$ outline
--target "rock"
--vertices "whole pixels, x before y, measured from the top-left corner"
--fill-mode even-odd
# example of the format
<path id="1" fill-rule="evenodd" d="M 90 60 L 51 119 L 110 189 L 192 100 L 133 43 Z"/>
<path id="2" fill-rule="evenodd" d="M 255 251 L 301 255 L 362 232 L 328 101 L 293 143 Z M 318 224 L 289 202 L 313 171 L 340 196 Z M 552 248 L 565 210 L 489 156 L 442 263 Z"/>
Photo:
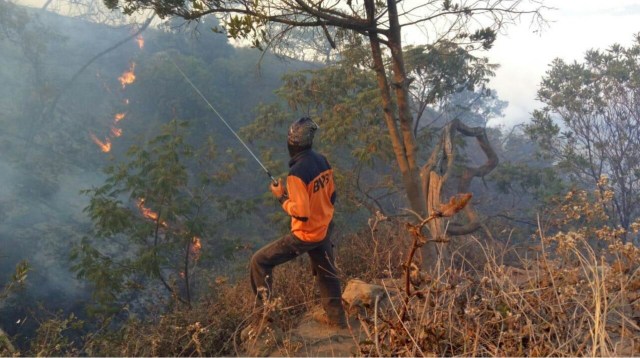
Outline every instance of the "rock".
<path id="1" fill-rule="evenodd" d="M 363 332 L 360 329 L 360 324 L 358 320 L 354 318 L 349 321 L 349 328 L 342 328 L 317 322 L 314 318 L 314 312 L 323 309 L 317 306 L 300 319 L 300 324 L 295 328 L 287 332 L 285 340 L 278 350 L 272 352 L 271 356 L 327 357 L 346 357 L 358 355 L 359 351 L 356 343 L 366 339 Z"/>
<path id="2" fill-rule="evenodd" d="M 386 292 L 384 287 L 379 285 L 369 284 L 363 281 L 355 279 L 351 279 L 347 284 L 342 297 L 344 301 L 348 304 L 350 309 L 356 306 L 374 307 L 376 298 L 381 302 L 386 298 Z"/>

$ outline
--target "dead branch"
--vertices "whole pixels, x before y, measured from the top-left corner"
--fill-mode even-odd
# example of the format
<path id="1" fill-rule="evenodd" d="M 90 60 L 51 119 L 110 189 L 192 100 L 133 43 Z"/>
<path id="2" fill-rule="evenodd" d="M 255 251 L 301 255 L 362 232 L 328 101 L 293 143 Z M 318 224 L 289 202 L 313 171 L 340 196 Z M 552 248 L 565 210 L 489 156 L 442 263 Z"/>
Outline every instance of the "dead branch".
<path id="1" fill-rule="evenodd" d="M 456 133 L 469 137 L 475 137 L 481 149 L 485 153 L 487 160 L 483 165 L 476 167 L 464 166 L 457 189 L 458 193 L 468 192 L 472 180 L 476 177 L 482 178 L 491 172 L 498 164 L 499 160 L 488 139 L 485 128 L 481 127 L 470 127 L 464 124 L 459 119 L 455 119 L 443 128 L 440 141 L 433 151 L 428 161 L 421 169 L 422 188 L 426 196 L 427 209 L 430 214 L 440 210 L 440 198 L 442 189 L 453 173 L 456 153 L 454 142 Z M 452 235 L 466 235 L 479 229 L 481 224 L 477 214 L 470 203 L 464 208 L 467 219 L 467 223 L 463 225 L 454 223 L 449 224 L 447 232 Z M 442 220 L 434 220 L 428 225 L 434 237 L 444 235 Z"/>

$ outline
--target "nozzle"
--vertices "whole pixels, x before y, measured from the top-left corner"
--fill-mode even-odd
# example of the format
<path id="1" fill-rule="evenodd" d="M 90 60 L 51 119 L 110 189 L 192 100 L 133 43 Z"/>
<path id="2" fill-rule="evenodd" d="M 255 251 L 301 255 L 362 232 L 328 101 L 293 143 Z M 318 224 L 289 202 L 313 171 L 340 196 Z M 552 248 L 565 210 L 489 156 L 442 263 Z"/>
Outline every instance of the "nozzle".
<path id="1" fill-rule="evenodd" d="M 273 185 L 277 187 L 279 185 L 278 182 L 272 175 L 268 170 L 267 173 L 267 174 L 270 178 L 273 184 Z"/>

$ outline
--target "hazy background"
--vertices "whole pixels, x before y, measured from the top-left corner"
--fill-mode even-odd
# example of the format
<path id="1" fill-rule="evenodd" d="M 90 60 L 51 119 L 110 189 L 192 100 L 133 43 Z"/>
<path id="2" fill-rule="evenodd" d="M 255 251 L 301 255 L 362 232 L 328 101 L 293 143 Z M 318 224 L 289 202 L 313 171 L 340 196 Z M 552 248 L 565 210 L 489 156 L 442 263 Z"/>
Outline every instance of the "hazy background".
<path id="1" fill-rule="evenodd" d="M 550 8 L 545 14 L 548 24 L 539 30 L 536 25 L 526 21 L 509 26 L 497 39 L 492 49 L 484 53 L 491 61 L 500 65 L 495 77 L 491 79 L 490 86 L 496 90 L 499 97 L 509 103 L 502 118 L 492 119 L 488 125 L 512 125 L 528 121 L 532 110 L 541 106 L 536 100 L 537 87 L 553 58 L 561 58 L 569 62 L 582 59 L 587 49 L 605 49 L 615 43 L 627 46 L 633 41 L 633 34 L 640 32 L 640 2 L 632 0 L 613 0 L 609 1 L 593 0 L 550 0 L 543 3 Z M 422 35 L 418 30 L 404 34 L 406 41 L 419 43 Z"/>
<path id="2" fill-rule="evenodd" d="M 242 150 L 223 125 L 212 117 L 210 111 L 167 60 L 169 55 L 177 62 L 188 63 L 193 79 L 219 110 L 237 129 L 252 121 L 254 106 L 274 99 L 273 91 L 280 86 L 282 73 L 302 68 L 296 61 L 282 62 L 269 55 L 260 60 L 261 54 L 256 50 L 233 48 L 224 36 L 210 34 L 205 25 L 206 39 L 201 39 L 193 29 L 151 27 L 144 32 L 145 45 L 140 49 L 134 38 L 96 60 L 69 87 L 69 81 L 92 57 L 131 35 L 137 28 L 127 25 L 108 26 L 33 9 L 28 12 L 27 31 L 0 43 L 0 283 L 8 283 L 18 261 L 27 260 L 31 267 L 26 283 L 26 288 L 0 303 L 0 325 L 8 334 L 18 337 L 18 344 L 27 344 L 30 336 L 38 325 L 32 317 L 47 317 L 46 313 L 71 312 L 82 315 L 84 306 L 90 299 L 88 289 L 70 270 L 69 254 L 71 249 L 83 236 L 91 235 L 91 222 L 83 210 L 90 201 L 79 191 L 102 185 L 106 177 L 101 170 L 108 164 L 123 160 L 129 147 L 155 137 L 162 125 L 173 119 L 190 120 L 194 134 L 189 139 L 195 146 L 211 135 L 220 149 L 222 162 L 233 160 L 226 147 Z M 256 175 L 260 170 L 254 162 L 240 168 L 239 178 L 224 189 L 240 200 L 262 195 L 266 191 L 265 177 Z M 228 234 L 222 230 L 212 241 L 232 241 L 241 236 L 245 242 L 262 240 L 259 230 L 271 230 L 265 224 L 256 224 Z M 53 93 L 67 87 L 52 117 L 40 117 Z M 136 81 L 124 89 L 117 78 L 131 68 L 135 62 Z M 123 131 L 119 138 L 110 134 L 116 113 L 126 113 L 126 117 L 114 126 Z M 111 151 L 104 154 L 92 139 L 92 134 L 102 141 L 111 140 Z M 221 257 L 223 253 L 208 249 L 210 257 Z M 253 180 L 265 185 L 252 185 Z"/>
<path id="3" fill-rule="evenodd" d="M 123 156 L 128 146 L 153 136 L 159 126 L 173 118 L 187 118 L 192 120 L 200 134 L 213 133 L 221 148 L 239 148 L 234 139 L 179 77 L 162 77 L 168 67 L 162 56 L 183 56 L 196 70 L 194 79 L 208 85 L 202 89 L 236 129 L 252 121 L 252 110 L 258 103 L 275 99 L 273 91 L 281 86 L 281 74 L 312 65 L 279 61 L 268 54 L 262 63 L 262 71 L 257 71 L 260 52 L 231 46 L 224 36 L 210 33 L 208 24 L 200 25 L 200 33 L 188 30 L 174 32 L 153 26 L 144 33 L 146 41 L 143 50 L 132 40 L 92 64 L 62 98 L 60 104 L 62 113 L 55 122 L 37 121 L 43 109 L 37 106 L 38 90 L 47 96 L 47 86 L 64 84 L 91 57 L 132 33 L 133 27 L 97 25 L 85 21 L 33 10 L 33 15 L 47 28 L 38 35 L 56 35 L 39 45 L 41 58 L 36 61 L 18 44 L 4 44 L 0 51 L 0 268 L 0 282 L 6 282 L 17 262 L 27 258 L 33 267 L 25 290 L 0 306 L 0 325 L 11 335 L 20 335 L 24 342 L 37 322 L 24 320 L 42 303 L 45 309 L 81 312 L 80 305 L 88 299 L 87 289 L 69 270 L 68 253 L 72 245 L 90 230 L 91 225 L 83 210 L 89 200 L 78 191 L 102 184 L 105 177 L 100 168 Z M 538 84 L 552 59 L 558 57 L 570 61 L 581 58 L 588 48 L 607 48 L 613 43 L 630 44 L 633 33 L 640 31 L 640 5 L 633 1 L 555 1 L 545 3 L 557 9 L 548 12 L 549 26 L 535 33 L 528 22 L 517 24 L 498 37 L 494 47 L 484 54 L 501 66 L 490 83 L 500 100 L 509 102 L 503 117 L 490 120 L 489 126 L 518 124 L 529 120 L 531 111 L 539 105 L 535 100 Z M 248 164 L 238 177 L 243 178 L 228 188 L 226 192 L 250 197 L 265 194 L 265 178 L 259 168 L 242 153 Z M 108 134 L 114 113 L 127 111 L 127 117 L 122 123 L 123 136 L 114 140 L 111 154 L 102 153 L 90 138 L 92 133 L 103 140 Z M 256 219 L 244 226 L 248 235 L 242 238 L 245 242 L 274 237 L 275 230 L 265 215 L 256 215 Z M 136 62 L 137 83 L 122 90 L 116 78 Z M 420 33 L 405 33 L 406 42 L 412 42 Z M 35 1 L 22 1 L 17 3 L 38 7 L 43 5 Z M 283 145 L 276 150 L 280 159 L 286 157 Z M 521 157 L 528 158 L 533 149 L 526 146 Z M 177 101 L 170 91 L 180 92 L 183 96 Z M 267 229 L 262 237 L 255 233 Z"/>

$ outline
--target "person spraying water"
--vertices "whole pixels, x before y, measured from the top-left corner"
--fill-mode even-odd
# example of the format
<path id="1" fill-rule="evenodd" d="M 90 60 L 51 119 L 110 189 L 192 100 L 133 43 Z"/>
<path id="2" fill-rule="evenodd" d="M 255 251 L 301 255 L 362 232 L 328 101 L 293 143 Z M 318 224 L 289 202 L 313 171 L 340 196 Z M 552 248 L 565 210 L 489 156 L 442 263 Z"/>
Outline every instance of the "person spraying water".
<path id="1" fill-rule="evenodd" d="M 287 143 L 290 158 L 289 165 L 290 169 L 286 181 L 286 191 L 280 179 L 277 184 L 272 183 L 270 188 L 273 194 L 280 202 L 283 210 L 291 217 L 291 229 L 289 233 L 258 250 L 251 259 L 250 272 L 252 289 L 259 299 L 266 300 L 271 299 L 274 268 L 307 252 L 311 261 L 313 274 L 316 278 L 325 314 L 319 317 L 315 317 L 317 321 L 342 328 L 347 326 L 346 316 L 342 305 L 340 284 L 335 267 L 332 241 L 334 205 L 336 198 L 333 170 L 326 158 L 312 149 L 314 135 L 318 128 L 317 124 L 308 117 L 303 117 L 292 123 L 288 130 Z"/>
<path id="2" fill-rule="evenodd" d="M 289 233 L 258 250 L 251 258 L 250 267 L 250 279 L 253 292 L 260 301 L 271 300 L 274 268 L 305 253 L 309 255 L 314 275 L 319 288 L 324 315 L 314 317 L 317 321 L 342 328 L 347 327 L 347 321 L 341 298 L 341 287 L 336 272 L 332 242 L 334 205 L 336 198 L 333 170 L 326 158 L 312 149 L 314 136 L 319 127 L 311 118 L 303 117 L 293 122 L 288 129 L 287 144 L 290 158 L 289 165 L 290 169 L 286 179 L 286 189 L 281 179 L 276 180 L 266 167 L 175 62 L 170 60 L 189 84 L 233 134 L 271 179 L 270 190 L 280 203 L 283 209 L 291 218 L 291 229 Z"/>

